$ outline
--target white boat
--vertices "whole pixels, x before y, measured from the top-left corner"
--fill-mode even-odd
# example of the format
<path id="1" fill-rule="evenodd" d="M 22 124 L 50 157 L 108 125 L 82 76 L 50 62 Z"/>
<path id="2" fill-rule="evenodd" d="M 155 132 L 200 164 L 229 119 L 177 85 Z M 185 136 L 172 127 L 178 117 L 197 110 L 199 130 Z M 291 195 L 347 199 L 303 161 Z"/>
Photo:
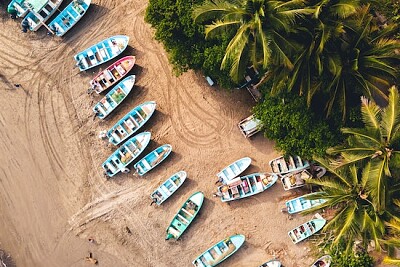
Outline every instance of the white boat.
<path id="1" fill-rule="evenodd" d="M 294 173 L 289 173 L 283 176 L 282 176 L 281 180 L 284 190 L 289 190 L 302 187 L 305 186 L 307 180 L 312 178 L 312 175 L 306 170 L 302 170 L 302 171 Z"/>
<path id="2" fill-rule="evenodd" d="M 288 234 L 294 244 L 296 244 L 306 239 L 322 229 L 326 223 L 326 220 L 319 215 L 320 218 L 310 220 L 303 224 L 295 228 L 288 232 Z"/>
<path id="3" fill-rule="evenodd" d="M 260 267 L 280 267 L 282 266 L 280 261 L 274 259 L 269 261 L 259 266 Z"/>
<path id="4" fill-rule="evenodd" d="M 330 266 L 332 262 L 332 257 L 329 255 L 325 255 L 323 256 L 316 261 L 315 261 L 311 267 L 330 267 Z"/>
<path id="5" fill-rule="evenodd" d="M 242 120 L 238 123 L 238 126 L 242 134 L 247 138 L 252 136 L 260 131 L 260 129 L 261 121 L 255 118 L 254 115 L 252 115 Z"/>
<path id="6" fill-rule="evenodd" d="M 286 207 L 288 213 L 293 214 L 301 212 L 318 206 L 326 202 L 326 200 L 321 198 L 322 199 L 313 199 L 311 200 L 307 198 L 309 197 L 316 194 L 317 193 L 312 193 L 310 194 L 304 195 L 290 200 L 285 203 Z"/>
<path id="7" fill-rule="evenodd" d="M 176 173 L 175 173 L 159 186 L 150 196 L 154 203 L 158 205 L 162 204 L 165 200 L 166 200 L 175 192 L 179 189 L 186 179 L 188 174 L 184 171 L 180 171 Z"/>
<path id="8" fill-rule="evenodd" d="M 29 30 L 33 31 L 37 31 L 55 12 L 61 4 L 63 0 L 51 0 L 49 1 L 32 1 L 26 2 L 30 11 L 26 16 L 21 24 L 24 24 L 24 20 L 29 26 Z"/>
<path id="9" fill-rule="evenodd" d="M 284 174 L 292 172 L 296 172 L 310 167 L 310 163 L 306 160 L 302 160 L 299 156 L 289 156 L 286 160 L 284 156 L 282 156 L 277 158 L 270 161 L 269 164 L 271 167 L 273 173 L 282 174 Z"/>
<path id="10" fill-rule="evenodd" d="M 243 172 L 250 166 L 251 162 L 251 158 L 247 157 L 245 157 L 238 160 L 221 170 L 217 175 L 217 176 L 221 181 L 225 183 L 231 180 L 239 175 Z"/>

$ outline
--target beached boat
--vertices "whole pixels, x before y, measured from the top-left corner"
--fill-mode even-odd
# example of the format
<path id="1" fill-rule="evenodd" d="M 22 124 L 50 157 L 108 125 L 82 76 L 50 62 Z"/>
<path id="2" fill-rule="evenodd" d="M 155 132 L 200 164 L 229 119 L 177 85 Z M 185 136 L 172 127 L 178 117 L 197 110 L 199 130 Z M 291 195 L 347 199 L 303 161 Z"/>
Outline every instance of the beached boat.
<path id="1" fill-rule="evenodd" d="M 172 150 L 172 146 L 168 144 L 166 144 L 157 148 L 148 154 L 140 160 L 134 165 L 134 167 L 137 173 L 141 176 L 145 174 L 154 168 L 159 164 L 169 155 Z"/>
<path id="2" fill-rule="evenodd" d="M 311 165 L 310 164 L 307 160 L 303 160 L 298 156 L 289 156 L 287 161 L 283 156 L 277 158 L 270 161 L 269 164 L 271 167 L 273 173 L 282 174 L 299 171 L 307 168 Z"/>
<path id="3" fill-rule="evenodd" d="M 273 185 L 274 185 L 278 178 L 278 175 L 275 174 L 269 175 L 266 173 L 255 173 L 246 176 L 240 177 L 235 178 L 229 181 L 224 185 L 218 187 L 218 190 L 221 194 L 221 201 L 224 202 L 230 201 L 247 197 L 260 193 L 264 191 Z"/>
<path id="4" fill-rule="evenodd" d="M 30 26 L 28 27 L 30 31 L 36 31 L 51 17 L 61 4 L 63 0 L 38 1 L 34 1 L 30 0 L 32 1 L 26 1 L 28 8 L 29 12 L 25 17 L 22 23 L 20 24 L 24 25 L 24 20 Z"/>
<path id="5" fill-rule="evenodd" d="M 119 83 L 96 104 L 93 108 L 94 113 L 101 119 L 103 119 L 111 113 L 126 97 L 130 92 L 132 88 L 135 83 L 135 75 L 130 75 L 123 80 Z"/>
<path id="6" fill-rule="evenodd" d="M 238 126 L 242 134 L 247 138 L 252 136 L 260 131 L 260 127 L 261 121 L 255 118 L 254 115 L 252 115 L 242 120 L 238 123 Z"/>
<path id="7" fill-rule="evenodd" d="M 103 169 L 105 170 L 105 174 L 110 177 L 114 176 L 116 174 L 121 171 L 128 172 L 127 166 L 135 159 L 141 154 L 148 144 L 150 140 L 151 136 L 151 132 L 143 132 L 133 137 L 126 142 L 111 155 L 102 165 Z"/>
<path id="8" fill-rule="evenodd" d="M 156 101 L 150 101 L 142 104 L 136 107 L 129 112 L 121 119 L 109 130 L 108 130 L 106 135 L 109 139 L 109 142 L 115 145 L 119 144 L 125 140 L 130 136 L 136 132 L 147 122 L 154 112 L 156 108 Z"/>
<path id="9" fill-rule="evenodd" d="M 204 194 L 201 192 L 196 192 L 185 201 L 185 202 L 177 213 L 168 227 L 166 231 L 166 240 L 173 239 L 177 240 L 183 233 L 194 219 L 198 213 L 203 203 L 204 198 Z"/>
<path id="10" fill-rule="evenodd" d="M 94 45 L 75 55 L 74 58 L 77 62 L 77 66 L 79 67 L 80 71 L 83 71 L 94 67 L 104 63 L 114 58 L 120 54 L 125 50 L 127 46 L 129 41 L 129 37 L 124 35 L 118 35 L 106 39 Z"/>
<path id="11" fill-rule="evenodd" d="M 16 10 L 18 18 L 19 17 L 23 17 L 27 14 L 29 10 L 28 5 L 28 1 L 24 0 L 13 0 L 9 3 L 8 7 L 8 11 L 10 8 Z"/>
<path id="12" fill-rule="evenodd" d="M 281 180 L 284 190 L 289 190 L 305 186 L 307 180 L 312 178 L 312 175 L 306 170 L 302 170 L 302 171 L 294 173 L 289 173 L 281 177 Z"/>
<path id="13" fill-rule="evenodd" d="M 326 222 L 326 220 L 322 218 L 318 219 L 313 219 L 295 228 L 288 232 L 288 234 L 294 244 L 296 244 L 306 239 L 322 229 Z"/>
<path id="14" fill-rule="evenodd" d="M 313 263 L 314 264 L 310 266 L 312 267 L 329 267 L 331 265 L 332 261 L 332 257 L 329 255 L 325 255 L 323 256 Z"/>
<path id="15" fill-rule="evenodd" d="M 91 3 L 91 0 L 73 0 L 67 7 L 58 14 L 56 18 L 51 21 L 48 26 L 54 33 L 56 35 L 61 37 L 77 23 L 81 19 L 88 9 Z"/>
<path id="16" fill-rule="evenodd" d="M 88 89 L 88 94 L 94 91 L 98 94 L 106 90 L 115 84 L 125 76 L 126 76 L 131 69 L 132 69 L 135 64 L 136 60 L 135 56 L 127 56 L 120 59 L 95 76 L 90 82 L 91 89 Z"/>
<path id="17" fill-rule="evenodd" d="M 150 196 L 154 203 L 158 205 L 162 204 L 165 200 L 169 198 L 173 193 L 177 191 L 187 178 L 187 173 L 184 171 L 180 171 L 176 173 L 175 173 L 159 186 Z"/>
<path id="18" fill-rule="evenodd" d="M 249 167 L 251 163 L 251 158 L 247 157 L 245 157 L 238 160 L 221 170 L 217 175 L 220 180 L 225 183 L 231 180 L 239 175 Z"/>
<path id="19" fill-rule="evenodd" d="M 310 200 L 306 198 L 313 195 L 315 195 L 315 193 L 311 193 L 311 194 L 304 195 L 290 200 L 285 203 L 286 207 L 288 213 L 293 214 L 307 210 L 318 206 L 326 202 L 326 200 L 324 199 L 316 199 Z"/>
<path id="20" fill-rule="evenodd" d="M 198 257 L 192 262 L 194 266 L 199 267 L 210 267 L 215 266 L 222 262 L 237 251 L 241 247 L 245 240 L 245 235 L 233 235 L 219 242 L 208 249 Z"/>
<path id="21" fill-rule="evenodd" d="M 264 263 L 265 264 L 263 264 L 258 267 L 281 267 L 281 262 L 277 260 L 274 259 Z"/>

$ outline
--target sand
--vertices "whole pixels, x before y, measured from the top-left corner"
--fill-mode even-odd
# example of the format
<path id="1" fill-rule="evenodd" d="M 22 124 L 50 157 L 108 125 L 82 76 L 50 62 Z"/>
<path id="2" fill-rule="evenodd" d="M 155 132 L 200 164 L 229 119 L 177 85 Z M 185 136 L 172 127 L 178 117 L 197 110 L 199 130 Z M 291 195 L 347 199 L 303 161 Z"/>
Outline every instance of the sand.
<path id="1" fill-rule="evenodd" d="M 246 90 L 235 90 L 230 92 L 209 86 L 202 75 L 190 71 L 178 77 L 174 76 L 163 46 L 153 39 L 153 30 L 143 21 L 147 1 L 97 0 L 76 27 L 62 38 L 47 36 L 45 29 L 25 34 L 20 31 L 19 21 L 13 21 L 3 12 L 0 16 L 0 163 L 0 247 L 10 253 L 18 266 L 90 266 L 84 259 L 92 251 L 100 266 L 190 266 L 192 260 L 213 244 L 226 237 L 238 233 L 246 235 L 246 244 L 234 255 L 220 266 L 257 266 L 275 256 L 282 260 L 285 266 L 310 266 L 313 261 L 309 256 L 310 240 L 294 246 L 287 235 L 287 231 L 308 220 L 312 216 L 295 216 L 291 219 L 280 211 L 286 199 L 305 192 L 284 192 L 280 181 L 267 191 L 256 196 L 227 204 L 211 196 L 215 190 L 216 173 L 229 164 L 242 157 L 249 156 L 253 161 L 246 174 L 261 171 L 270 171 L 268 161 L 279 155 L 274 149 L 273 143 L 258 134 L 248 141 L 238 131 L 237 122 L 250 114 L 251 107 L 255 104 Z M 86 92 L 89 80 L 105 65 L 86 72 L 80 72 L 74 65 L 73 55 L 95 43 L 115 34 L 130 35 L 130 45 L 123 55 L 135 55 L 138 61 L 132 72 L 137 75 L 137 85 L 121 106 L 104 121 L 94 119 L 91 107 L 102 97 L 98 95 L 89 96 Z M 128 174 L 119 174 L 109 181 L 103 177 L 101 164 L 116 148 L 98 137 L 99 130 L 107 129 L 132 108 L 148 100 L 157 101 L 157 111 L 143 129 L 152 133 L 152 139 L 145 153 L 162 144 L 170 143 L 174 147 L 171 156 L 157 168 L 141 178 Z M 165 241 L 165 230 L 173 216 L 188 197 L 197 190 L 205 193 L 205 200 L 199 216 L 178 241 Z M 188 179 L 179 191 L 159 207 L 150 206 L 150 193 L 168 177 L 179 170 L 188 172 Z M 21 84 L 21 88 L 14 88 L 15 83 Z M 88 238 L 93 238 L 95 243 L 88 242 Z"/>

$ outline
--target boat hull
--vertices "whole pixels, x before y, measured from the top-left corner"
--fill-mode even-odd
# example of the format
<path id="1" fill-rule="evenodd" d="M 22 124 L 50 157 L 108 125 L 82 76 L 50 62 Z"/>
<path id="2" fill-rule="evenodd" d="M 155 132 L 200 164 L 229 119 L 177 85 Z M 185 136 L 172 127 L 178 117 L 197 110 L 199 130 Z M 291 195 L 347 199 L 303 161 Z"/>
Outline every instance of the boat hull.
<path id="1" fill-rule="evenodd" d="M 310 167 L 310 163 L 306 160 L 302 160 L 299 156 L 289 156 L 288 160 L 287 160 L 282 156 L 277 158 L 270 161 L 269 164 L 271 168 L 273 173 L 280 174 L 282 175 L 287 173 L 296 172 Z"/>
<path id="2" fill-rule="evenodd" d="M 164 202 L 182 186 L 187 177 L 187 173 L 184 171 L 179 171 L 170 177 L 150 195 L 150 197 L 153 201 L 155 204 L 160 205 Z"/>
<path id="3" fill-rule="evenodd" d="M 271 260 L 267 262 L 266 262 L 263 264 L 258 267 L 281 267 L 281 262 L 277 260 Z"/>
<path id="4" fill-rule="evenodd" d="M 137 174 L 141 176 L 153 169 L 166 159 L 172 150 L 172 146 L 168 144 L 159 147 L 154 150 L 148 154 L 136 163 L 134 166 L 135 169 Z"/>
<path id="5" fill-rule="evenodd" d="M 301 212 L 318 206 L 321 205 L 327 201 L 324 199 L 316 199 L 310 200 L 306 198 L 313 195 L 315 195 L 315 193 L 311 193 L 311 194 L 304 195 L 290 200 L 285 203 L 287 210 L 289 214 L 293 214 Z"/>
<path id="6" fill-rule="evenodd" d="M 221 170 L 217 175 L 217 177 L 225 183 L 231 180 L 239 175 L 243 172 L 250 166 L 251 162 L 251 158 L 247 157 L 245 157 L 238 160 Z"/>
<path id="7" fill-rule="evenodd" d="M 325 255 L 323 256 L 316 261 L 314 263 L 311 267 L 322 267 L 320 266 L 326 267 L 330 267 L 330 266 L 332 262 L 332 257 L 329 255 Z"/>
<path id="8" fill-rule="evenodd" d="M 288 232 L 288 234 L 294 244 L 296 244 L 308 238 L 319 231 L 323 228 L 327 220 L 323 219 L 313 219 L 295 228 Z"/>

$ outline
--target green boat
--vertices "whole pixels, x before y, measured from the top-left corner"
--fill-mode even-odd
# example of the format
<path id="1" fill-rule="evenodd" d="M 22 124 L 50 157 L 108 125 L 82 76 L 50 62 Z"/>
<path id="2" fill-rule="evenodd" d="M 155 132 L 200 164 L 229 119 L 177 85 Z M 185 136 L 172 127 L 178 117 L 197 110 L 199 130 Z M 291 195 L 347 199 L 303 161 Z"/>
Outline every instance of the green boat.
<path id="1" fill-rule="evenodd" d="M 214 245 L 203 253 L 192 262 L 194 266 L 199 267 L 210 267 L 218 265 L 226 259 L 233 254 L 241 247 L 245 240 L 245 235 L 233 235 L 221 241 Z"/>
<path id="2" fill-rule="evenodd" d="M 194 219 L 198 213 L 203 203 L 204 198 L 204 194 L 201 192 L 196 192 L 188 198 L 173 219 L 166 231 L 166 241 L 172 238 L 177 240 L 183 233 Z"/>

